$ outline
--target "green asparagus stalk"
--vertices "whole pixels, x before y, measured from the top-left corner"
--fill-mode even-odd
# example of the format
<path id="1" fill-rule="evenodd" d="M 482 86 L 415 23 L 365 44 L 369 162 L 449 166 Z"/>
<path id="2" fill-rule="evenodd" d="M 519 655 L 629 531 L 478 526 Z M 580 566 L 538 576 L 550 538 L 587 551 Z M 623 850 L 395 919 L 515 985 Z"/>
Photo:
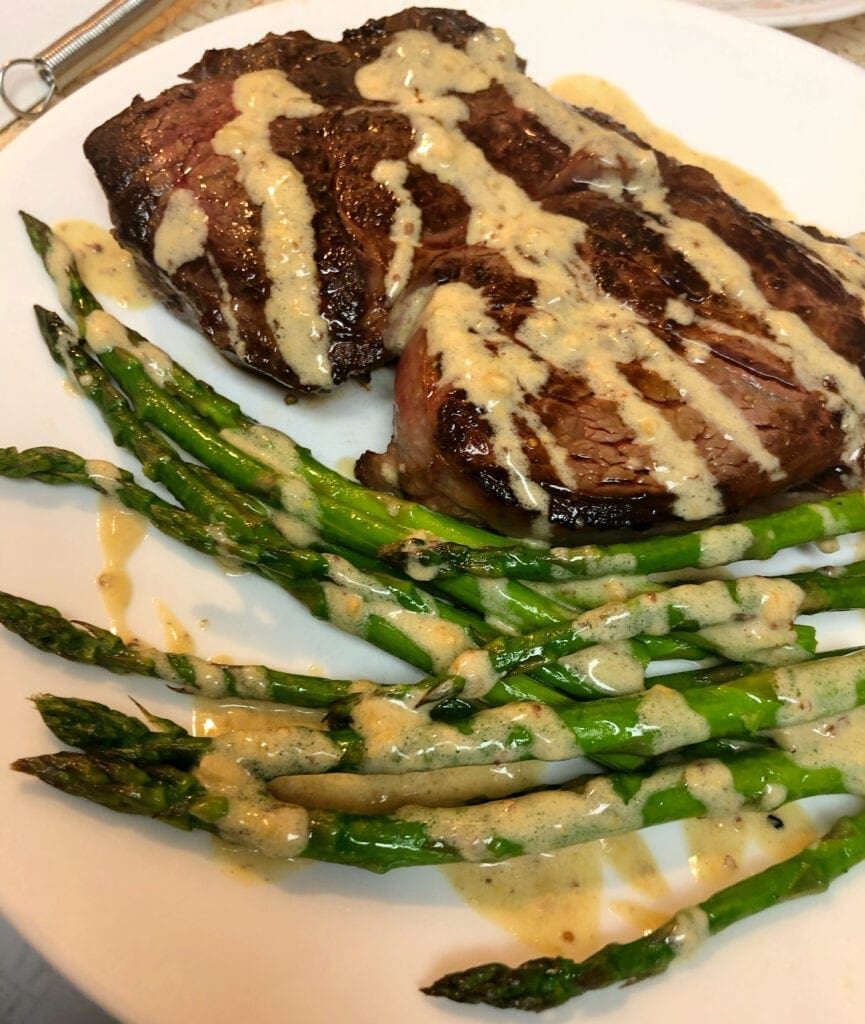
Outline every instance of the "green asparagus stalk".
<path id="1" fill-rule="evenodd" d="M 484 703 L 460 701 L 461 686 L 442 687 L 437 680 L 400 686 L 378 686 L 365 680 L 334 679 L 283 671 L 263 665 L 239 665 L 210 662 L 194 655 L 161 651 L 139 640 L 128 643 L 106 629 L 87 622 L 69 620 L 52 607 L 0 591 L 0 623 L 36 648 L 78 663 L 97 665 L 116 674 L 135 674 L 165 681 L 174 689 L 214 699 L 232 697 L 275 702 L 345 714 L 353 698 L 365 694 L 397 697 L 403 702 L 419 706 L 435 699 L 432 716 L 440 720 L 453 721 L 470 716 L 483 706 L 492 707 L 515 701 L 532 700 L 558 708 L 570 702 L 564 694 L 527 677 L 515 676 L 503 679 L 486 697 Z M 728 663 L 709 668 L 662 675 L 649 681 L 679 690 L 733 679 L 758 671 L 758 664 Z"/>
<path id="2" fill-rule="evenodd" d="M 865 858 L 865 812 L 840 818 L 824 837 L 788 859 L 724 889 L 700 903 L 683 910 L 649 934 L 625 944 L 611 943 L 580 963 L 560 957 L 537 958 L 514 968 L 492 963 L 449 974 L 422 990 L 428 994 L 466 1003 L 485 1003 L 496 1007 L 538 1011 L 553 1007 L 588 991 L 620 983 L 630 984 L 662 973 L 676 961 L 691 953 L 698 942 L 781 902 L 825 891 L 831 883 Z"/>
<path id="3" fill-rule="evenodd" d="M 93 624 L 67 620 L 56 609 L 0 592 L 0 622 L 34 646 L 74 662 L 97 665 L 116 674 L 135 674 L 163 680 L 173 688 L 212 698 L 236 697 L 285 703 L 300 707 L 326 709 L 337 700 L 350 694 L 356 685 L 349 680 L 325 678 L 282 671 L 264 666 L 249 666 L 213 663 L 193 655 L 163 652 L 139 641 L 128 643 L 109 631 Z"/>
<path id="4" fill-rule="evenodd" d="M 786 752 L 770 748 L 728 753 L 686 764 L 673 764 L 636 773 L 616 773 L 583 777 L 567 784 L 509 798 L 459 807 L 404 806 L 390 815 L 360 815 L 334 811 L 292 809 L 305 829 L 283 846 L 269 842 L 267 851 L 276 856 L 299 856 L 348 864 L 379 872 L 406 866 L 464 861 L 491 862 L 531 853 L 541 853 L 665 822 L 755 808 L 770 812 L 786 801 L 814 795 L 849 792 L 849 784 L 837 767 L 802 766 Z M 222 835 L 220 816 L 213 815 L 220 795 L 225 800 L 225 813 L 243 814 L 243 804 L 253 798 L 273 803 L 260 782 L 245 774 L 237 787 L 213 789 L 208 759 L 217 745 L 214 739 L 187 736 L 180 728 L 154 731 L 138 720 L 90 702 L 42 696 L 35 699 L 46 725 L 65 742 L 89 751 L 87 756 L 65 754 L 23 759 L 13 766 L 68 792 L 133 813 L 151 813 L 158 806 L 157 816 L 199 828 L 188 803 L 192 793 L 208 811 L 202 827 Z M 227 837 L 254 845 L 263 839 L 252 830 L 234 838 L 227 829 Z M 139 773 L 128 777 L 120 764 L 131 761 Z M 111 785 L 98 773 L 116 765 Z M 167 769 L 177 797 L 166 786 L 162 775 Z M 180 787 L 178 771 L 189 772 L 187 784 Z"/>
<path id="5" fill-rule="evenodd" d="M 806 503 L 738 523 L 715 526 L 681 535 L 661 536 L 602 546 L 540 548 L 523 544 L 480 549 L 422 536 L 411 538 L 385 551 L 385 557 L 410 575 L 425 579 L 444 578 L 453 573 L 549 582 L 621 574 L 644 574 L 713 567 L 747 559 L 767 559 L 784 548 L 827 539 L 865 529 L 865 492 L 854 490 L 820 501 Z"/>
<path id="6" fill-rule="evenodd" d="M 269 769 L 284 775 L 338 770 L 385 774 L 443 767 L 511 762 L 521 760 L 563 760 L 579 756 L 619 753 L 650 757 L 714 738 L 746 738 L 772 728 L 797 724 L 853 709 L 865 700 L 865 651 L 851 655 L 761 672 L 719 685 L 695 688 L 681 693 L 658 686 L 638 694 L 553 708 L 531 703 L 514 704 L 479 712 L 456 726 L 435 721 L 390 701 L 361 701 L 346 729 L 309 736 L 289 730 L 274 738 L 257 737 L 254 750 L 245 738 L 220 737 L 226 752 L 241 759 L 249 758 L 261 769 L 259 759 L 265 754 Z M 305 745 L 304 757 L 294 748 Z"/>
<path id="7" fill-rule="evenodd" d="M 524 760 L 561 761 L 577 757 L 618 753 L 650 757 L 717 738 L 745 739 L 775 728 L 786 727 L 849 711 L 865 702 L 865 649 L 848 655 L 760 672 L 726 683 L 678 692 L 658 685 L 635 695 L 572 704 L 557 708 L 527 701 L 482 711 L 455 725 L 433 720 L 426 712 L 402 705 L 397 696 L 361 699 L 342 728 L 321 730 L 299 725 L 266 732 L 225 733 L 214 740 L 214 749 L 252 770 L 260 779 L 272 779 L 281 775 L 344 772 L 387 774 L 471 765 L 498 764 Z"/>

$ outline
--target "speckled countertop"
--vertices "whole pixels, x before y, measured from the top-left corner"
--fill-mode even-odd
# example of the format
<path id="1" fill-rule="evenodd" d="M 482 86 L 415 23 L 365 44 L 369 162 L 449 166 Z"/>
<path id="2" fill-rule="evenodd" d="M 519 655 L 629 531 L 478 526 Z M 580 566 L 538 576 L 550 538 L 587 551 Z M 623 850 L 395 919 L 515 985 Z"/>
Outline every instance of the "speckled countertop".
<path id="1" fill-rule="evenodd" d="M 9 924 L 0 915 L 0 1024 L 113 1024 L 113 1020 L 80 994 L 17 936 Z M 175 0 L 154 19 L 76 83 L 74 88 L 78 88 L 107 69 L 136 54 L 184 32 L 219 18 L 268 3 L 275 0 Z M 865 14 L 826 24 L 785 30 L 865 68 Z M 28 128 L 29 122 L 25 118 L 0 131 L 0 150 Z"/>

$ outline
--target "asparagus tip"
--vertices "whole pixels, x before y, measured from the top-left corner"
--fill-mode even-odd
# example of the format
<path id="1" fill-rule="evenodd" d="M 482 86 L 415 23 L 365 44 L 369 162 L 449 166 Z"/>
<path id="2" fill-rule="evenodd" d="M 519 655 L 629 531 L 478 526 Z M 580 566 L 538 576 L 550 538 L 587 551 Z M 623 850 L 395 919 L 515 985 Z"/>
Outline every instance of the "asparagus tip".
<path id="1" fill-rule="evenodd" d="M 49 247 L 52 234 L 51 228 L 45 223 L 26 211 L 18 210 L 32 245 L 39 255 L 44 257 Z"/>

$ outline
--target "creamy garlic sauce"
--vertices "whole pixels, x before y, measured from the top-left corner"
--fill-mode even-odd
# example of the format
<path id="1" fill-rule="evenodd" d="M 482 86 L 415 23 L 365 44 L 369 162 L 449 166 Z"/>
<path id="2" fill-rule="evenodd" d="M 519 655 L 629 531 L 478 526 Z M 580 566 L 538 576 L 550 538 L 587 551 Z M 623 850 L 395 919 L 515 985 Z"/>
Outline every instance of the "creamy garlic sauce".
<path id="1" fill-rule="evenodd" d="M 155 303 L 156 299 L 137 271 L 131 254 L 122 248 L 110 233 L 98 225 L 83 220 L 65 220 L 53 225 L 52 230 L 60 237 L 74 259 L 84 283 L 94 294 L 110 299 L 122 308 L 141 308 Z M 51 272 L 56 284 L 62 255 L 59 250 L 53 255 L 56 261 Z M 66 300 L 63 306 L 69 308 Z"/>
<path id="2" fill-rule="evenodd" d="M 453 864 L 442 869 L 449 881 L 472 909 L 518 937 L 545 955 L 561 955 L 580 960 L 602 944 L 602 917 L 604 909 L 603 863 L 601 843 L 590 843 L 549 854 L 524 857 L 494 865 Z"/>
<path id="3" fill-rule="evenodd" d="M 639 595 L 624 602 L 612 602 L 583 613 L 574 621 L 574 630 L 589 642 L 601 644 L 628 639 L 638 634 L 663 635 L 669 631 L 671 611 L 675 611 L 701 629 L 752 616 L 764 621 L 776 634 L 779 629 L 788 629 L 801 604 L 803 593 L 799 587 L 787 580 L 745 576 L 736 581 L 736 596 L 732 595 L 726 581 L 711 580 L 698 584 L 684 584 L 660 593 Z"/>
<path id="4" fill-rule="evenodd" d="M 857 703 L 857 692 L 861 681 L 865 676 L 865 650 L 841 657 L 813 661 L 804 666 L 782 667 L 776 670 L 775 693 L 783 703 L 776 716 L 776 726 L 782 728 L 805 721 L 817 719 L 851 710 Z"/>
<path id="5" fill-rule="evenodd" d="M 644 688 L 645 678 L 644 666 L 632 653 L 626 642 L 613 642 L 608 644 L 598 645 L 565 657 L 560 661 L 573 669 L 583 678 L 591 682 L 599 694 L 609 696 L 637 692 Z"/>
<path id="6" fill-rule="evenodd" d="M 712 644 L 719 655 L 731 661 L 752 661 L 769 665 L 784 664 L 808 659 L 807 653 L 796 645 L 797 635 L 790 619 L 781 623 L 768 621 L 764 616 L 756 616 L 742 621 L 735 621 L 707 627 L 700 631 L 702 636 Z"/>
<path id="7" fill-rule="evenodd" d="M 269 703 L 249 704 L 235 698 L 215 700 L 202 697 L 194 700 L 191 732 L 195 735 L 213 737 L 229 732 L 257 731 L 263 729 L 272 730 L 294 725 L 324 728 L 323 714 L 320 710 L 299 708 L 293 706 Z"/>
<path id="8" fill-rule="evenodd" d="M 664 874 L 660 872 L 657 862 L 647 842 L 640 833 L 628 833 L 603 839 L 599 842 L 606 860 L 620 879 L 641 895 L 654 900 L 660 900 L 670 895 L 670 886 Z"/>
<path id="9" fill-rule="evenodd" d="M 113 495 L 121 480 L 121 471 L 112 463 L 102 460 L 86 460 L 84 468 L 87 475 L 107 496 Z"/>
<path id="10" fill-rule="evenodd" d="M 834 241 L 821 241 L 797 225 L 786 220 L 775 220 L 772 226 L 815 255 L 818 261 L 831 268 L 840 280 L 846 291 L 860 301 L 865 301 L 865 254 L 850 243 Z"/>
<path id="11" fill-rule="evenodd" d="M 651 582 L 647 576 L 635 575 L 631 576 L 621 575 L 619 576 L 604 576 L 592 579 L 563 581 L 558 583 L 528 582 L 524 585 L 569 607 L 581 609 L 591 609 L 612 601 L 622 601 L 639 594 L 663 589 L 662 585 Z M 482 580 L 487 583 L 498 582 L 493 578 Z"/>
<path id="12" fill-rule="evenodd" d="M 128 560 L 146 535 L 147 523 L 139 514 L 124 508 L 113 498 L 102 495 L 98 497 L 97 532 L 103 555 L 103 566 L 97 579 L 100 596 L 108 614 L 112 632 L 127 641 L 132 637 L 127 621 L 127 613 L 132 598 L 133 586 L 127 567 Z"/>
<path id="13" fill-rule="evenodd" d="M 228 841 L 245 845 L 267 856 L 289 858 L 301 855 L 308 841 L 309 823 L 307 811 L 299 806 L 281 803 L 269 795 L 265 787 L 231 757 L 226 757 L 216 748 L 213 753 L 206 753 L 192 773 L 212 794 L 228 797 L 228 812 L 219 819 L 220 835 Z"/>
<path id="14" fill-rule="evenodd" d="M 154 260 L 159 267 L 171 276 L 182 265 L 205 256 L 209 221 L 194 192 L 188 189 L 175 189 L 170 194 L 154 238 Z"/>
<path id="15" fill-rule="evenodd" d="M 318 269 L 315 260 L 316 243 L 312 223 L 315 212 L 302 175 L 290 161 L 276 155 L 270 144 L 270 125 L 276 118 L 307 118 L 323 112 L 321 107 L 274 69 L 244 73 L 235 80 L 233 94 L 237 117 L 218 131 L 211 142 L 215 153 L 232 158 L 238 165 L 238 179 L 260 209 L 264 261 L 270 283 L 270 293 L 265 306 L 266 318 L 280 353 L 304 385 L 326 388 L 333 384 L 328 348 L 328 331 L 319 309 Z"/>
<path id="16" fill-rule="evenodd" d="M 674 950 L 677 957 L 683 958 L 692 956 L 709 935 L 709 922 L 706 913 L 698 907 L 691 907 L 677 913 L 673 929 L 666 941 Z"/>
<path id="17" fill-rule="evenodd" d="M 506 634 L 516 634 L 519 630 L 512 625 L 513 609 L 510 594 L 511 582 L 503 578 L 487 577 L 476 577 L 475 581 L 484 612 L 484 617 L 490 626 Z"/>
<path id="18" fill-rule="evenodd" d="M 411 276 L 415 249 L 421 236 L 422 224 L 421 212 L 414 202 L 406 185 L 408 166 L 404 161 L 382 160 L 377 163 L 372 172 L 372 180 L 387 187 L 396 201 L 397 207 L 391 226 L 390 239 L 394 246 L 394 252 L 385 275 L 385 292 L 391 305 L 402 292 Z"/>
<path id="19" fill-rule="evenodd" d="M 609 911 L 628 926 L 631 935 L 635 937 L 647 934 L 657 928 L 670 918 L 670 912 L 662 907 L 653 907 L 629 898 L 609 898 L 608 903 Z"/>
<path id="20" fill-rule="evenodd" d="M 300 465 L 300 456 L 293 440 L 282 432 L 272 428 L 258 425 L 240 429 L 224 429 L 220 434 L 227 442 L 258 461 L 279 476 L 280 494 L 283 510 L 310 530 L 314 531 L 318 520 L 318 504 L 314 492 L 303 476 Z M 277 518 L 275 524 L 279 529 L 283 521 Z"/>
<path id="21" fill-rule="evenodd" d="M 468 736 L 456 726 L 430 720 L 395 701 L 385 698 L 362 699 L 355 707 L 353 716 L 355 727 L 367 740 L 364 760 L 367 770 L 389 774 L 408 770 L 429 769 L 476 763 L 504 763 L 521 759 L 566 760 L 582 753 L 575 743 L 571 732 L 551 708 L 535 704 L 524 704 L 517 711 L 495 708 L 481 712 L 472 719 L 472 735 Z M 531 735 L 519 757 L 507 744 L 507 737 L 519 726 L 527 727 Z M 485 751 L 479 759 L 469 753 L 469 747 Z"/>
<path id="22" fill-rule="evenodd" d="M 535 310 L 517 330 L 518 347 L 500 336 L 479 292 L 460 282 L 438 287 L 422 311 L 412 313 L 412 325 L 425 327 L 430 354 L 441 361 L 444 382 L 458 383 L 491 426 L 496 461 L 508 469 L 510 486 L 521 505 L 544 516 L 548 510 L 547 494 L 532 477 L 516 418 L 535 434 L 565 485 L 577 487 L 571 459 L 522 399 L 544 387 L 551 364 L 581 376 L 595 394 L 612 402 L 626 428 L 651 451 L 653 476 L 673 495 L 676 514 L 690 520 L 719 512 L 722 504 L 712 473 L 695 445 L 675 432 L 669 421 L 628 382 L 619 367 L 636 360 L 664 379 L 771 479 L 783 479 L 783 469 L 746 416 L 697 369 L 704 359 L 697 345 L 676 354 L 655 336 L 646 323 L 602 293 L 575 251 L 586 229 L 578 220 L 545 212 L 508 177 L 496 171 L 458 128 L 468 111 L 457 93 L 472 94 L 500 82 L 519 106 L 532 113 L 574 152 L 589 151 L 600 169 L 588 186 L 616 194 L 626 190 L 653 219 L 654 225 L 716 288 L 734 296 L 767 325 L 771 338 L 754 340 L 790 361 L 801 380 L 841 414 L 848 441 L 846 455 L 851 464 L 865 437 L 865 382 L 852 366 L 836 355 L 795 316 L 773 309 L 758 292 L 743 260 L 710 231 L 671 212 L 654 154 L 567 106 L 520 74 L 508 38 L 490 29 L 472 38 L 463 52 L 415 30 L 399 33 L 376 61 L 357 72 L 356 84 L 366 99 L 389 102 L 410 120 L 416 140 L 408 160 L 457 189 L 471 208 L 467 241 L 500 251 L 516 273 L 536 284 Z M 760 192 L 756 205 L 782 215 L 767 189 Z M 680 323 L 699 318 L 697 310 L 676 307 L 670 311 Z M 839 393 L 823 380 L 828 366 Z"/>
<path id="23" fill-rule="evenodd" d="M 705 718 L 692 710 L 683 695 L 676 691 L 661 685 L 655 685 L 648 690 L 641 701 L 638 716 L 638 723 L 648 730 L 654 729 L 663 734 L 663 738 L 658 740 L 657 751 L 673 749 L 696 742 L 700 742 L 708 738 L 710 734 L 709 726 Z"/>
<path id="24" fill-rule="evenodd" d="M 374 617 L 385 621 L 401 632 L 430 658 L 432 673 L 444 672 L 470 643 L 463 628 L 437 616 L 434 612 L 425 614 L 398 607 L 388 596 L 378 599 L 371 593 L 364 596 L 333 583 L 321 583 L 328 610 L 328 620 L 339 629 L 350 634 L 364 635 L 370 620 Z"/>
<path id="25" fill-rule="evenodd" d="M 67 269 L 74 264 L 74 257 L 70 248 L 57 233 L 54 233 L 44 258 L 45 267 L 57 290 L 60 301 L 66 313 L 73 317 L 75 316 L 75 307 L 73 302 Z"/>
<path id="26" fill-rule="evenodd" d="M 840 771 L 846 788 L 852 793 L 865 796 L 865 710 L 857 708 L 840 715 L 806 724 L 773 730 L 770 735 L 780 747 L 787 751 L 794 761 L 806 768 L 830 768 L 837 767 Z"/>
<path id="27" fill-rule="evenodd" d="M 96 310 L 87 315 L 84 325 L 84 335 L 89 345 L 97 355 L 103 352 L 114 349 L 126 351 L 138 359 L 149 379 L 159 387 L 172 380 L 172 361 L 169 355 L 151 343 L 139 338 L 133 339 L 124 325 L 112 315 L 102 310 Z"/>

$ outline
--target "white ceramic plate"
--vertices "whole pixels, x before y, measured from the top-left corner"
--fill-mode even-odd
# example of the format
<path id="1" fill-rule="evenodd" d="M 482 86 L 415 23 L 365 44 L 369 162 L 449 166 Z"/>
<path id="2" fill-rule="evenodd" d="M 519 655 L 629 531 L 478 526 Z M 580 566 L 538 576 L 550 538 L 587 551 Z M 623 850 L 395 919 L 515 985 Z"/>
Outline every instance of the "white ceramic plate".
<path id="1" fill-rule="evenodd" d="M 698 5 L 724 12 L 762 24 L 780 27 L 793 27 L 825 23 L 855 16 L 865 12 L 865 4 L 860 0 L 689 0 Z"/>
<path id="2" fill-rule="evenodd" d="M 417 988 L 447 970 L 489 958 L 523 959 L 534 952 L 473 914 L 435 870 L 406 871 L 382 878 L 320 864 L 278 874 L 271 883 L 238 880 L 214 854 L 208 838 L 113 815 L 6 771 L 0 773 L 0 899 L 10 918 L 52 961 L 123 1021 L 149 1024 L 269 1022 L 385 1024 L 518 1019 L 486 1010 L 457 1008 L 421 997 Z M 865 103 L 865 76 L 856 68 L 791 38 L 690 6 L 635 0 L 574 3 L 570 0 L 476 0 L 474 12 L 511 30 L 535 77 L 546 82 L 575 71 L 605 76 L 629 91 L 652 116 L 700 149 L 723 154 L 771 182 L 799 217 L 843 233 L 865 228 L 865 135 L 857 129 Z M 330 37 L 396 5 L 378 0 L 347 0 L 329 5 L 296 3 L 264 8 L 208 27 L 130 62 L 64 102 L 0 156 L 0 236 L 5 241 L 0 300 L 3 313 L 0 444 L 56 444 L 125 463 L 89 405 L 67 392 L 35 333 L 30 304 L 56 305 L 52 290 L 23 236 L 15 211 L 25 207 L 49 222 L 75 216 L 107 224 L 104 203 L 79 150 L 86 132 L 138 93 L 152 96 L 210 46 L 243 44 L 266 33 L 303 27 Z M 861 1021 L 865 1008 L 865 982 L 858 955 L 865 904 L 865 873 L 818 900 L 783 908 L 714 941 L 692 963 L 639 988 L 601 994 L 547 1016 L 553 1022 L 584 1013 L 618 1024 L 637 1014 L 644 1023 L 700 1018 L 704 1023 L 765 1019 Z M 195 632 L 199 650 L 302 669 L 314 662 L 332 674 L 406 678 L 400 665 L 296 611 L 289 599 L 253 577 L 230 577 L 152 532 L 130 563 L 136 590 L 129 621 L 139 634 L 159 644 L 163 636 L 151 600 L 160 597 Z M 93 621 L 106 621 L 94 582 L 102 564 L 95 533 L 95 502 L 90 494 L 0 480 L 0 585 Z M 371 395 L 351 386 L 333 398 L 287 409 L 275 390 L 234 370 L 165 313 L 152 308 L 126 318 L 264 421 L 282 427 L 330 461 L 385 442 L 388 430 L 387 374 L 380 374 Z M 130 694 L 157 712 L 188 720 L 189 703 L 148 682 L 114 678 L 37 654 L 3 633 L 0 637 L 3 712 L 0 718 L 0 763 L 56 747 L 25 698 L 37 691 L 84 695 L 122 706 Z M 688 875 L 674 831 L 655 830 L 651 841 L 682 879 Z M 850 615 L 833 639 L 855 642 L 860 618 Z"/>

